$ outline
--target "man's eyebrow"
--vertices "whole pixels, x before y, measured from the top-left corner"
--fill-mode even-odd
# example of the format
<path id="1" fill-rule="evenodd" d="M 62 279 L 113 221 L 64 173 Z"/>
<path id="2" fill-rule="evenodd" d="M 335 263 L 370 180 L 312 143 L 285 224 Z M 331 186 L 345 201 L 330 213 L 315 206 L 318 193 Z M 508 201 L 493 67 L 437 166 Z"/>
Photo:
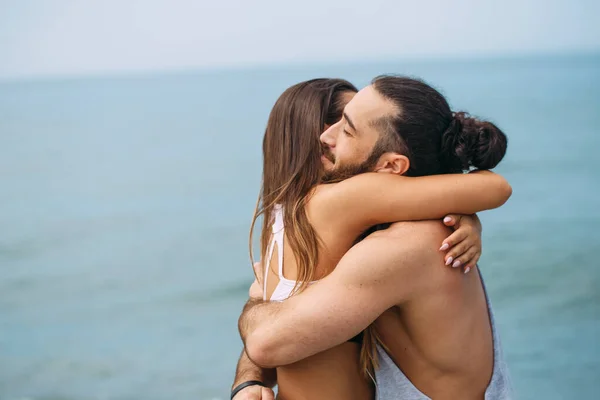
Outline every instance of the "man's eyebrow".
<path id="1" fill-rule="evenodd" d="M 357 131 L 357 130 L 354 124 L 345 111 L 343 114 L 343 116 L 346 120 L 351 128 L 355 131 Z"/>

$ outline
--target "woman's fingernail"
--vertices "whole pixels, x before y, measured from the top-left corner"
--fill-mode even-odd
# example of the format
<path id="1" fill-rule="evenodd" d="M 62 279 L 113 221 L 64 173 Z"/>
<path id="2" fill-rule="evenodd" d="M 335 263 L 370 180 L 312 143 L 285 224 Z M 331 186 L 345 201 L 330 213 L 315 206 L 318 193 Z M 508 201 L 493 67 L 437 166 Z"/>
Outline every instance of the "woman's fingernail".
<path id="1" fill-rule="evenodd" d="M 453 260 L 453 258 L 451 257 L 449 257 L 446 262 L 445 265 L 447 266 L 451 264 Z"/>
<path id="2" fill-rule="evenodd" d="M 456 268 L 460 266 L 461 264 L 460 260 L 456 260 L 453 264 L 453 266 L 452 264 L 453 268 Z"/>
<path id="3" fill-rule="evenodd" d="M 464 274 L 470 273 L 468 272 L 472 269 L 469 267 L 468 267 L 464 270 Z"/>
<path id="4" fill-rule="evenodd" d="M 443 251 L 448 249 L 449 248 L 449 244 L 448 243 L 444 243 L 440 248 L 440 251 Z"/>
<path id="5" fill-rule="evenodd" d="M 443 220 L 443 222 L 447 223 L 450 222 L 451 222 L 452 218 L 450 217 L 445 217 Z"/>

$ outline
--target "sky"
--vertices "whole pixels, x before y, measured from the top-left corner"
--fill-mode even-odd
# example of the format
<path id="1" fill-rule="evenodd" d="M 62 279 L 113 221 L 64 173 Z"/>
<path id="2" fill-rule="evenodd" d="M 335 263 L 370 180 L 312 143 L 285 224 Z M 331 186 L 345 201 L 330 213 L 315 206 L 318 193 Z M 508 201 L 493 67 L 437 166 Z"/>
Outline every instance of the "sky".
<path id="1" fill-rule="evenodd" d="M 309 64 L 428 57 L 500 55 L 600 51 L 600 1 L 592 0 L 351 0 L 116 0 L 0 0 L 0 79 L 59 75 L 63 76 L 178 69 L 234 67 L 281 64 Z"/>

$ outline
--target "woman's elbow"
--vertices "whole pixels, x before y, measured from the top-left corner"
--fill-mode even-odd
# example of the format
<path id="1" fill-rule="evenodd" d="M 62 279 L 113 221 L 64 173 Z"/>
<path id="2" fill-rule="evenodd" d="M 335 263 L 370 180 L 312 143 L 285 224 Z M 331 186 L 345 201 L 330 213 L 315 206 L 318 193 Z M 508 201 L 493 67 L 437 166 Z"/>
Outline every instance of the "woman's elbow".
<path id="1" fill-rule="evenodd" d="M 502 181 L 500 192 L 501 190 L 501 195 L 502 201 L 501 205 L 502 205 L 511 197 L 512 193 L 512 188 L 511 186 L 506 179 L 503 178 L 503 183 Z"/>
<path id="2" fill-rule="evenodd" d="M 507 200 L 511 197 L 512 193 L 512 187 L 504 177 L 498 174 L 491 173 L 492 181 L 490 181 L 490 192 L 489 190 L 490 209 L 497 208 L 505 204 Z"/>

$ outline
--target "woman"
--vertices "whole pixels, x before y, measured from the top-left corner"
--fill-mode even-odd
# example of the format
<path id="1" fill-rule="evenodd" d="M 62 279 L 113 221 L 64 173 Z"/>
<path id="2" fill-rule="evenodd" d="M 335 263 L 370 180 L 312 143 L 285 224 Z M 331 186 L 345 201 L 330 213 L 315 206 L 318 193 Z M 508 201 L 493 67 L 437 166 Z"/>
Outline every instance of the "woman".
<path id="1" fill-rule="evenodd" d="M 263 184 L 254 221 L 261 215 L 265 215 L 261 237 L 261 256 L 265 261 L 264 284 L 264 298 L 280 301 L 330 273 L 341 257 L 352 245 L 358 237 L 374 225 L 395 221 L 440 218 L 450 212 L 468 214 L 500 206 L 510 195 L 510 188 L 504 179 L 494 174 L 460 174 L 419 178 L 398 177 L 387 174 L 365 174 L 348 179 L 336 185 L 344 190 L 337 190 L 331 185 L 319 185 L 323 174 L 319 137 L 320 133 L 341 118 L 343 108 L 357 90 L 350 84 L 340 80 L 313 80 L 290 87 L 279 99 L 271 112 L 263 143 Z M 362 341 L 351 341 L 291 365 L 277 368 L 277 376 L 280 398 L 289 399 L 370 399 L 373 395 L 372 384 L 367 378 L 376 364 L 373 350 L 377 336 L 368 329 Z M 359 212 L 332 218 L 322 213 L 329 208 L 340 200 L 346 205 L 353 202 Z M 353 194 L 370 192 L 383 187 L 387 190 L 385 196 L 362 196 Z M 465 260 L 455 256 L 468 269 L 477 261 L 467 254 Z M 494 168 L 489 162 L 481 162 L 479 168 Z M 504 135 L 498 131 L 495 135 Z"/>

